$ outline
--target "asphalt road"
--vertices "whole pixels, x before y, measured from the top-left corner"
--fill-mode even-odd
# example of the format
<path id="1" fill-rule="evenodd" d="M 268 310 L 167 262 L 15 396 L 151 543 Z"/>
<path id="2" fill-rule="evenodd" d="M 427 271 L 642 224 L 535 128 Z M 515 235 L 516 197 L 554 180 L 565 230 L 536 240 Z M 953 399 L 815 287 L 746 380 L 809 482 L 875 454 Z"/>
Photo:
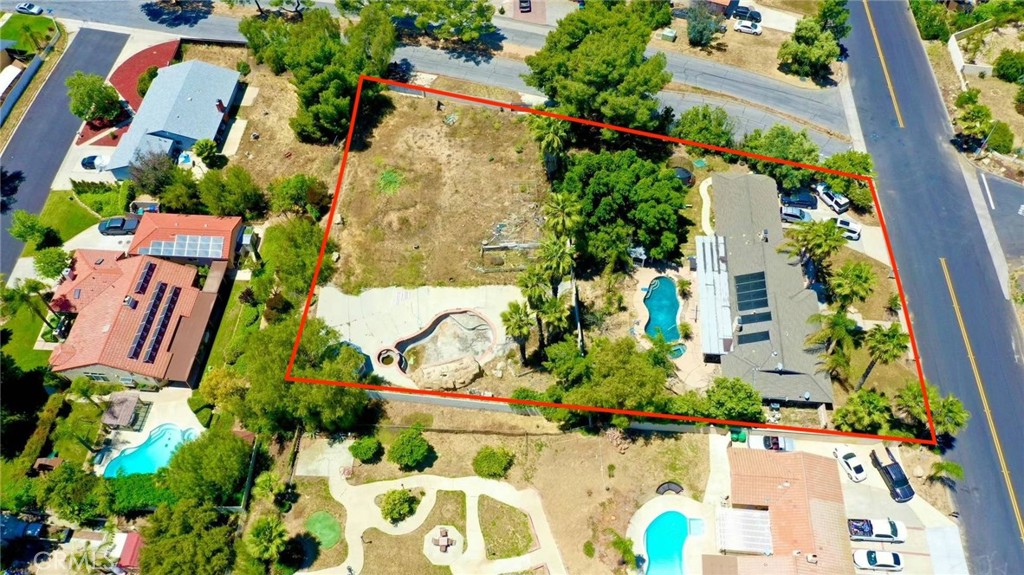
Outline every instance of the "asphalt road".
<path id="1" fill-rule="evenodd" d="M 238 30 L 238 19 L 226 16 L 215 15 L 206 9 L 177 12 L 173 13 L 160 9 L 155 0 L 142 1 L 138 0 L 48 0 L 36 3 L 46 9 L 52 9 L 54 17 L 128 27 L 137 29 L 158 31 L 177 35 L 183 38 L 190 38 L 240 43 L 244 43 L 245 39 Z"/>
<path id="2" fill-rule="evenodd" d="M 1007 259 L 1019 266 L 1024 266 L 1024 186 L 1013 181 L 978 170 L 978 176 L 979 182 L 985 192 L 986 205 L 990 211 L 997 234 Z"/>
<path id="3" fill-rule="evenodd" d="M 958 484 L 956 497 L 962 531 L 968 542 L 969 559 L 974 573 L 1018 573 L 1024 564 L 1024 548 L 979 391 L 940 261 L 945 257 L 996 430 L 1002 444 L 1006 465 L 1018 494 L 1024 493 L 1024 373 L 1021 342 L 1011 306 L 1004 296 L 964 179 L 949 139 L 952 134 L 929 64 L 905 2 L 871 2 L 871 11 L 904 124 L 901 128 L 862 2 L 850 2 L 853 31 L 846 42 L 851 54 L 849 62 L 854 96 L 868 149 L 876 162 L 878 192 L 905 290 L 926 378 L 944 392 L 958 395 L 973 417 L 948 456 L 965 467 L 966 478 Z"/>
<path id="4" fill-rule="evenodd" d="M 126 35 L 83 28 L 73 39 L 61 59 L 29 108 L 0 158 L 0 163 L 9 177 L 22 177 L 13 205 L 0 218 L 0 241 L 0 273 L 9 274 L 22 251 L 23 243 L 9 236 L 8 231 L 12 213 L 18 209 L 23 209 L 32 213 L 40 213 L 50 191 L 50 186 L 64 158 L 64 152 L 75 138 L 82 121 L 70 113 L 65 80 L 77 71 L 106 76 L 128 38 Z"/>

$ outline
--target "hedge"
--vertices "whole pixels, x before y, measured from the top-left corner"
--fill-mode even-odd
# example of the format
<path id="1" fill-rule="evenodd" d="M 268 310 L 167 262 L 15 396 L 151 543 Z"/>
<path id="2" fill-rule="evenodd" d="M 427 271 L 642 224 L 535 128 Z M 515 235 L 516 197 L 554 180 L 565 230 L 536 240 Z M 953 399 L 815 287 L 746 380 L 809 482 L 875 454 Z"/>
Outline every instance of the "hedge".
<path id="1" fill-rule="evenodd" d="M 149 510 L 163 504 L 174 504 L 177 500 L 169 490 L 157 486 L 154 474 L 135 474 L 106 479 L 113 497 L 111 511 L 117 515 L 122 516 Z"/>

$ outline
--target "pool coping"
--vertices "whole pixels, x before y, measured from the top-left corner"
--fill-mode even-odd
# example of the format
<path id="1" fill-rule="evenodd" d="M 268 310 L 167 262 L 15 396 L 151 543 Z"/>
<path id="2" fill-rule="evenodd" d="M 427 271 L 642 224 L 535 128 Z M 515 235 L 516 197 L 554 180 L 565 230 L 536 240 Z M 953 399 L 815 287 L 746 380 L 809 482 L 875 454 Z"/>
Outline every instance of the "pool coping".
<path id="1" fill-rule="evenodd" d="M 661 514 L 671 511 L 678 512 L 686 516 L 688 520 L 699 519 L 704 522 L 704 533 L 697 535 L 690 532 L 683 546 L 683 558 L 684 572 L 688 575 L 702 575 L 702 555 L 708 552 L 714 526 L 713 508 L 684 494 L 665 493 L 667 494 L 657 495 L 639 507 L 630 519 L 626 532 L 626 537 L 632 540 L 634 553 L 639 557 L 647 557 L 645 534 L 648 527 Z M 646 564 L 643 570 L 638 570 L 639 574 L 646 572 Z"/>

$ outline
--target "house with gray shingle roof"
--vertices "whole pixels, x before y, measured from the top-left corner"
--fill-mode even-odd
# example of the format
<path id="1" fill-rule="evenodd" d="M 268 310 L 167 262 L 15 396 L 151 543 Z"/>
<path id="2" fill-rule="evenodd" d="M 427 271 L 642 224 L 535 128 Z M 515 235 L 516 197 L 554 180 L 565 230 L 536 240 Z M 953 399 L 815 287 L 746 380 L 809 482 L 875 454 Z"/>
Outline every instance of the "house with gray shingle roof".
<path id="1" fill-rule="evenodd" d="M 761 175 L 715 174 L 714 181 L 715 236 L 698 237 L 698 272 L 701 289 L 702 333 L 705 361 L 720 362 L 723 376 L 741 378 L 756 387 L 766 402 L 814 404 L 833 404 L 832 380 L 822 370 L 817 346 L 807 346 L 806 340 L 816 329 L 807 320 L 820 310 L 817 293 L 810 288 L 798 259 L 777 250 L 784 241 L 775 180 Z"/>
<path id="2" fill-rule="evenodd" d="M 173 156 L 179 152 L 190 149 L 195 142 L 201 139 L 218 139 L 227 117 L 227 112 L 237 92 L 240 73 L 199 61 L 191 60 L 160 69 L 149 89 L 127 132 L 122 138 L 106 167 L 119 180 L 128 179 L 128 166 L 146 153 L 157 152 Z"/>

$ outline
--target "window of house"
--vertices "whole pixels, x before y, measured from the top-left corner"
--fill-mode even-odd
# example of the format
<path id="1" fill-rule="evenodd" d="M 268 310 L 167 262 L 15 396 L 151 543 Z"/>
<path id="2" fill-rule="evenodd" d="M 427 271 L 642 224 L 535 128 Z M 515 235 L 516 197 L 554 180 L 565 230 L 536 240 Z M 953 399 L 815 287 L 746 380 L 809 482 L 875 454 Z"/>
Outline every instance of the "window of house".
<path id="1" fill-rule="evenodd" d="M 100 373 L 93 373 L 87 372 L 83 375 L 93 381 L 100 382 L 105 382 L 109 381 L 108 377 L 104 374 Z"/>
<path id="2" fill-rule="evenodd" d="M 120 376 L 119 379 L 120 383 L 121 383 L 125 385 L 134 385 L 135 382 L 133 377 L 131 376 Z"/>

